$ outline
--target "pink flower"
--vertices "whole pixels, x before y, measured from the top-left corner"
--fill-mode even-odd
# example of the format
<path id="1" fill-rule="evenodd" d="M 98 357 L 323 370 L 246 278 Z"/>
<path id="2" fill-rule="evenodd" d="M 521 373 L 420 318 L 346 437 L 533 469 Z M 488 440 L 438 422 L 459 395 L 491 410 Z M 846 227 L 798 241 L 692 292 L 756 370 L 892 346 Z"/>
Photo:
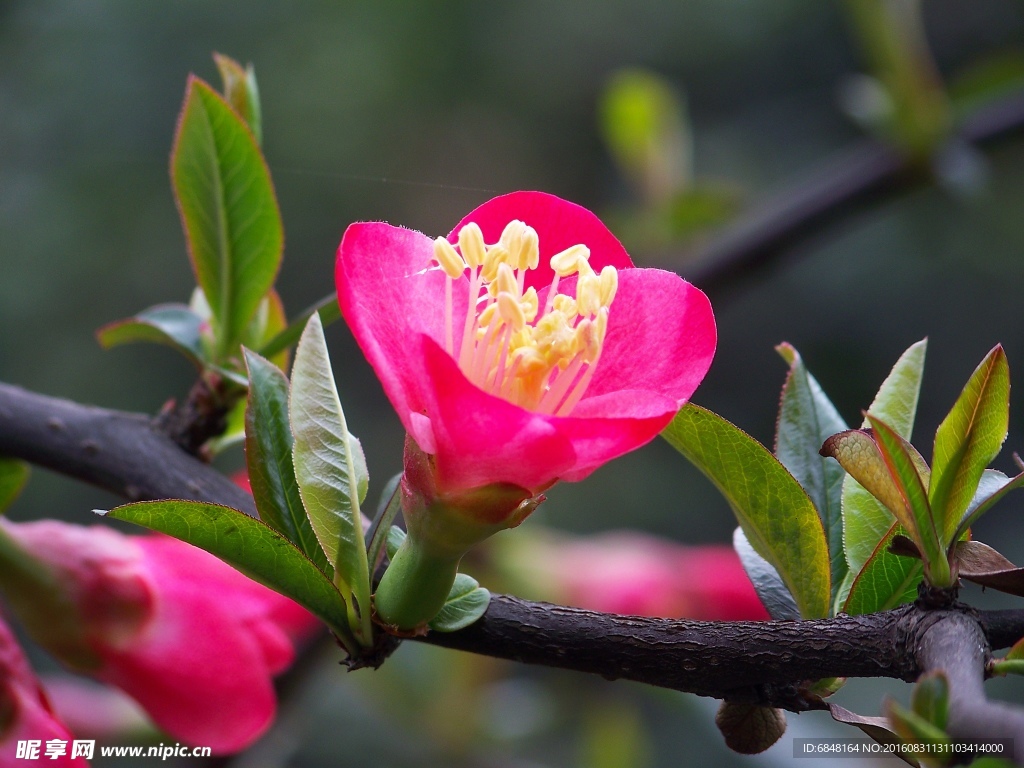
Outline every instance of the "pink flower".
<path id="1" fill-rule="evenodd" d="M 3 523 L 4 530 L 21 548 L 44 565 L 64 591 L 59 599 L 67 605 L 58 622 L 53 603 L 19 603 L 11 593 L 8 597 L 35 638 L 74 669 L 125 690 L 172 737 L 222 753 L 240 750 L 255 740 L 271 722 L 277 705 L 271 676 L 284 670 L 294 658 L 293 642 L 310 627 L 309 614 L 292 601 L 252 581 L 208 553 L 180 541 L 160 535 L 131 537 L 101 526 L 86 528 L 48 520 L 21 524 Z"/>
<path id="2" fill-rule="evenodd" d="M 512 483 L 534 496 L 558 480 L 579 481 L 604 463 L 652 440 L 690 396 L 708 370 L 716 345 L 715 323 L 706 295 L 671 272 L 635 268 L 620 243 L 593 214 L 579 206 L 541 192 L 519 192 L 492 199 L 469 214 L 444 241 L 382 223 L 357 223 L 348 227 L 338 251 L 336 278 L 341 310 L 410 436 L 432 460 L 434 491 L 446 498 L 483 486 Z"/>
<path id="3" fill-rule="evenodd" d="M 44 675 L 41 681 L 54 711 L 78 738 L 98 740 L 116 744 L 153 737 L 154 727 L 137 703 L 120 690 L 77 675 L 58 672 Z"/>
<path id="4" fill-rule="evenodd" d="M 546 536 L 534 532 L 533 536 L 520 537 L 518 542 L 504 544 L 511 550 L 503 560 L 537 593 L 537 597 L 588 609 L 618 614 L 708 620 L 763 620 L 769 618 L 733 549 L 727 546 L 685 546 L 639 533 L 617 532 L 588 537 Z"/>
<path id="5" fill-rule="evenodd" d="M 39 682 L 33 673 L 20 647 L 7 626 L 0 621 L 0 768 L 12 768 L 29 764 L 24 755 L 18 756 L 18 742 L 34 742 L 37 761 L 45 759 L 47 765 L 80 767 L 89 765 L 82 757 L 71 758 L 73 737 L 63 723 L 57 719 Z M 63 742 L 64 754 L 51 759 L 45 755 L 47 741 Z"/>

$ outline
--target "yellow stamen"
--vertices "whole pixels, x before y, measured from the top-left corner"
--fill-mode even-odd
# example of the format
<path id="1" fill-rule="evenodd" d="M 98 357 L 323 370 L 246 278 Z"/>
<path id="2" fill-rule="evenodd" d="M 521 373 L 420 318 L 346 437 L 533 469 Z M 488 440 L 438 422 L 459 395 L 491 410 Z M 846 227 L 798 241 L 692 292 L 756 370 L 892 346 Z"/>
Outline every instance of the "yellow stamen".
<path id="1" fill-rule="evenodd" d="M 588 261 L 590 254 L 589 248 L 581 244 L 577 244 L 553 256 L 550 261 L 550 265 L 557 275 L 564 278 L 576 273 L 579 269 L 579 263 Z"/>
<path id="2" fill-rule="evenodd" d="M 618 276 L 614 267 L 606 266 L 598 275 L 589 264 L 590 249 L 580 243 L 562 251 L 548 260 L 555 274 L 542 311 L 535 287 L 525 288 L 528 272 L 539 267 L 539 237 L 533 228 L 518 220 L 509 222 L 496 244 L 487 245 L 477 224 L 468 224 L 459 231 L 457 248 L 441 237 L 435 242 L 434 257 L 446 277 L 445 348 L 454 356 L 451 286 L 469 271 L 467 309 L 457 363 L 470 380 L 486 391 L 528 409 L 543 413 L 568 415 L 584 395 L 599 361 L 607 328 L 609 309 L 617 292 Z M 575 296 L 558 293 L 559 279 L 577 275 Z"/>
<path id="3" fill-rule="evenodd" d="M 462 257 L 457 253 L 455 249 L 445 238 L 439 237 L 434 241 L 434 257 L 438 264 L 448 277 L 454 280 L 462 276 L 467 266 Z"/>
<path id="4" fill-rule="evenodd" d="M 482 232 L 477 224 L 471 222 L 461 229 L 458 236 L 459 247 L 463 257 L 470 268 L 476 268 L 483 264 L 485 253 L 485 245 Z"/>

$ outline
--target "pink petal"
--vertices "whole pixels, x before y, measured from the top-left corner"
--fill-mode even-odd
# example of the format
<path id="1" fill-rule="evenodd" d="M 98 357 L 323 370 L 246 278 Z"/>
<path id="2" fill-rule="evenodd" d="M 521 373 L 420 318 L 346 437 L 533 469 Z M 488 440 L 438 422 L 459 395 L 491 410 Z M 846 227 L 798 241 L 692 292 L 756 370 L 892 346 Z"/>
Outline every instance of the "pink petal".
<path id="1" fill-rule="evenodd" d="M 73 733 L 81 738 L 100 739 L 116 743 L 126 735 L 152 729 L 151 722 L 136 702 L 119 689 L 79 676 L 57 673 L 44 676 L 43 685 L 54 710 Z"/>
<path id="2" fill-rule="evenodd" d="M 87 767 L 87 762 L 81 758 L 70 759 L 72 736 L 67 728 L 53 713 L 52 708 L 38 680 L 32 671 L 19 644 L 6 624 L 0 621 L 0 711 L 8 713 L 11 718 L 0 735 L 0 768 L 30 765 L 31 761 L 17 758 L 18 741 L 36 740 L 41 742 L 38 762 L 45 760 L 47 765 Z M 45 757 L 45 743 L 49 740 L 59 740 L 67 742 L 66 755 L 54 759 Z"/>
<path id="3" fill-rule="evenodd" d="M 556 420 L 557 429 L 572 442 L 577 459 L 573 468 L 561 475 L 559 479 L 574 482 L 581 480 L 605 463 L 646 444 L 655 438 L 679 410 L 674 401 L 656 392 L 637 390 L 627 390 L 581 401 L 570 416 Z M 614 417 L 605 417 L 604 414 L 618 414 Z"/>
<path id="4" fill-rule="evenodd" d="M 234 620 L 249 631 L 263 652 L 266 665 L 271 675 L 283 671 L 294 659 L 294 640 L 307 636 L 320 625 L 318 620 L 291 600 L 250 579 L 214 556 L 198 548 L 167 536 L 153 535 L 135 539 L 146 555 L 147 563 L 162 593 L 172 586 L 180 600 L 205 602 L 208 595 L 220 595 L 229 603 Z"/>
<path id="5" fill-rule="evenodd" d="M 467 223 L 474 222 L 482 229 L 485 242 L 489 244 L 497 242 L 505 226 L 512 220 L 519 220 L 534 228 L 538 233 L 540 248 L 540 266 L 526 274 L 526 287 L 532 286 L 539 290 L 552 282 L 554 274 L 549 265 L 550 257 L 576 244 L 586 245 L 591 251 L 590 265 L 597 271 L 608 264 L 621 269 L 632 267 L 633 263 L 622 245 L 597 216 L 585 208 L 550 194 L 542 192 L 521 191 L 500 196 L 487 201 L 463 218 L 448 237 L 452 242 L 456 242 L 458 233 Z"/>
<path id="6" fill-rule="evenodd" d="M 40 691 L 25 688 L 12 681 L 0 682 L 0 697 L 8 700 L 7 704 L 13 707 L 13 719 L 0 741 L 0 768 L 22 768 L 33 765 L 42 765 L 63 767 L 88 768 L 88 762 L 81 757 L 70 758 L 72 743 L 74 737 L 64 725 L 50 712 Z M 42 742 L 39 751 L 39 759 L 35 761 L 17 758 L 18 741 L 38 740 Z M 47 757 L 45 751 L 48 740 L 58 740 L 66 742 L 65 754 L 54 759 Z"/>
<path id="7" fill-rule="evenodd" d="M 619 288 L 610 309 L 607 335 L 597 370 L 580 407 L 590 399 L 618 390 L 641 389 L 657 392 L 674 400 L 678 409 L 689 398 L 710 367 L 717 341 L 715 322 L 710 303 L 705 294 L 673 273 L 654 269 L 636 269 L 619 271 Z M 586 412 L 597 415 L 592 404 Z"/>
<path id="8" fill-rule="evenodd" d="M 420 233 L 380 223 L 357 223 L 348 227 L 338 250 L 336 266 L 336 281 L 341 311 L 361 348 L 375 371 L 406 429 L 410 429 L 409 414 L 423 411 L 423 391 L 426 387 L 419 350 L 410 341 L 415 333 L 426 333 L 437 339 L 444 339 L 444 273 L 439 270 L 422 273 L 431 266 L 433 247 L 431 239 Z M 466 300 L 464 294 L 461 298 L 461 315 L 464 319 Z"/>
<path id="9" fill-rule="evenodd" d="M 215 753 L 235 752 L 249 745 L 270 725 L 277 704 L 263 648 L 232 614 L 228 595 L 211 591 L 208 598 L 199 598 L 192 589 L 181 590 L 173 580 L 163 580 L 158 609 L 147 631 L 125 650 L 99 648 L 104 665 L 97 676 L 105 682 L 116 685 L 137 700 L 159 726 L 175 738 L 199 746 L 210 746 Z"/>
<path id="10" fill-rule="evenodd" d="M 422 335 L 420 341 L 426 361 L 426 373 L 433 382 L 432 401 L 427 403 L 437 447 L 436 459 L 440 488 L 445 489 L 466 489 L 497 482 L 508 482 L 530 489 L 544 487 L 575 464 L 575 453 L 568 440 L 553 426 L 551 417 L 535 414 L 483 391 L 468 381 L 453 359 L 435 341 Z"/>

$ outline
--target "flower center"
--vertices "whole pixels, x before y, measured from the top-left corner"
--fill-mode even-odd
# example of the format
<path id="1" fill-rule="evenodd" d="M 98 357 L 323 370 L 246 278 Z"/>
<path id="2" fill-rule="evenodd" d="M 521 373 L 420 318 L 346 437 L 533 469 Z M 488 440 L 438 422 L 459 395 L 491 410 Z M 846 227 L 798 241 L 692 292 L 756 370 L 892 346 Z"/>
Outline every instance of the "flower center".
<path id="1" fill-rule="evenodd" d="M 601 356 L 610 307 L 619 284 L 616 268 L 606 265 L 598 275 L 589 264 L 590 251 L 585 245 L 577 244 L 551 257 L 550 265 L 555 274 L 542 309 L 535 288 L 524 289 L 526 273 L 539 265 L 539 238 L 534 229 L 515 219 L 505 227 L 497 244 L 485 245 L 481 229 L 473 222 L 459 230 L 457 247 L 440 237 L 434 242 L 434 260 L 447 277 L 445 292 L 445 346 L 466 376 L 483 390 L 532 411 L 562 416 L 570 413 L 586 391 Z M 468 301 L 465 322 L 453 317 L 453 288 L 468 273 Z M 575 297 L 558 292 L 559 280 L 577 274 Z"/>

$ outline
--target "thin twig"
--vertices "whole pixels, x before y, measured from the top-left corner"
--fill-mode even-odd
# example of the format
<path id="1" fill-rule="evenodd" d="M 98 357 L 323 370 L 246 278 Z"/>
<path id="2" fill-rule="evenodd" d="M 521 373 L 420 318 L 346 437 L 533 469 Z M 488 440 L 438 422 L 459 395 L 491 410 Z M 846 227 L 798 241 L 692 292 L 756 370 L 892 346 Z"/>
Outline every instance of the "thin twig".
<path id="1" fill-rule="evenodd" d="M 685 276 L 703 289 L 713 294 L 768 265 L 794 253 L 798 247 L 837 222 L 846 221 L 861 210 L 930 182 L 932 178 L 925 168 L 916 168 L 910 159 L 892 147 L 877 140 L 865 139 L 827 161 L 781 190 L 770 195 L 766 201 L 726 228 L 693 256 L 691 266 L 684 269 Z M 988 146 L 1024 130 L 1024 93 L 1016 93 L 981 109 L 966 120 L 951 141 Z"/>

